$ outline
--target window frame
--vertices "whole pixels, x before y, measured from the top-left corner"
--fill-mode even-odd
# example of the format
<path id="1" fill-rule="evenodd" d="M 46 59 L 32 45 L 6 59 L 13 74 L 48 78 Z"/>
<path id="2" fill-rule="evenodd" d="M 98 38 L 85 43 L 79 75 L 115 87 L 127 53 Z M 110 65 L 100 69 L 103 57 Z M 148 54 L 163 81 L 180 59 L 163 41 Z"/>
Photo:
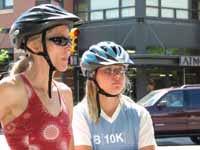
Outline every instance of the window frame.
<path id="1" fill-rule="evenodd" d="M 184 97 L 184 92 L 181 90 L 174 90 L 176 91 L 171 91 L 165 94 L 160 100 L 161 101 L 166 101 L 167 103 L 166 107 L 169 108 L 181 108 L 185 107 L 186 103 Z M 175 100 L 174 103 L 174 104 L 173 104 L 172 100 L 174 99 L 167 99 L 172 97 L 177 97 L 175 98 L 179 97 L 179 100 Z M 178 102 L 179 101 L 182 101 L 181 105 L 176 105 L 178 104 L 174 105 L 177 101 Z"/>
<path id="2" fill-rule="evenodd" d="M 189 0 L 187 0 L 188 6 L 188 8 L 183 8 L 177 7 L 178 8 L 173 7 L 170 7 L 162 6 L 162 0 L 156 0 L 158 1 L 158 5 L 157 6 L 155 5 L 147 5 L 148 1 L 147 3 L 148 0 L 145 0 L 146 13 L 146 17 L 163 18 L 171 19 L 188 20 L 193 20 L 195 19 L 191 18 L 191 14 L 192 14 L 194 10 L 193 11 L 190 7 Z M 156 9 L 157 13 L 152 12 L 157 15 L 148 15 L 148 8 L 149 10 L 152 9 Z M 163 11 L 167 11 L 165 10 L 171 11 L 171 14 L 173 15 L 166 16 L 168 15 L 164 16 L 163 14 Z M 180 12 L 185 12 L 185 15 L 182 16 L 179 14 L 183 14 Z M 195 10 L 198 12 L 200 11 L 200 10 Z"/>
<path id="3" fill-rule="evenodd" d="M 135 0 L 134 1 L 134 5 L 128 6 L 122 6 L 122 0 L 118 0 L 118 5 L 119 6 L 110 8 L 102 9 L 91 9 L 91 0 L 86 1 L 89 3 L 88 6 L 88 10 L 84 11 L 79 11 L 78 8 L 78 0 L 75 0 L 74 3 L 75 9 L 75 13 L 80 16 L 83 16 L 85 22 L 91 22 L 100 21 L 111 20 L 124 18 L 135 17 Z M 97 19 L 92 20 L 92 14 L 93 14 L 96 13 L 100 14 L 100 17 L 97 16 Z M 110 14 L 108 13 L 112 11 L 117 11 L 117 13 L 115 13 L 114 18 L 112 15 L 108 15 Z M 133 9 L 132 14 L 130 15 L 126 15 L 128 14 L 126 13 L 131 11 L 128 9 Z M 94 14 L 93 16 L 95 16 Z"/>

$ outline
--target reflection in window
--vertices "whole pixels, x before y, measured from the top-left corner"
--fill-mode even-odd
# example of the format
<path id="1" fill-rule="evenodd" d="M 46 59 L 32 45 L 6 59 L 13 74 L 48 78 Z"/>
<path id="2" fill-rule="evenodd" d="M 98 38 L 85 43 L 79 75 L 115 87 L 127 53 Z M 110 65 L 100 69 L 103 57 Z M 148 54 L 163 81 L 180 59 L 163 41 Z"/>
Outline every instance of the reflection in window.
<path id="1" fill-rule="evenodd" d="M 163 7 L 178 8 L 188 9 L 188 0 L 161 0 L 161 6 Z"/>
<path id="2" fill-rule="evenodd" d="M 100 0 L 102 1 L 96 0 L 91 0 L 91 10 L 98 10 L 100 11 L 91 12 L 91 20 L 102 20 L 104 16 L 103 16 L 105 12 L 105 14 L 106 16 L 104 17 L 109 18 L 114 18 L 119 16 L 118 11 L 110 9 L 113 8 L 118 8 L 119 4 L 119 1 L 117 0 Z"/>
<path id="3" fill-rule="evenodd" d="M 146 6 L 148 6 L 146 9 L 146 16 L 157 17 L 158 17 L 159 13 L 158 5 L 159 6 L 158 0 L 146 0 Z"/>
<path id="4" fill-rule="evenodd" d="M 133 6 L 135 5 L 135 0 L 122 0 L 122 7 Z"/>
<path id="5" fill-rule="evenodd" d="M 158 9 L 159 8 L 147 8 L 146 11 L 146 16 L 157 17 L 158 17 L 159 14 Z"/>
<path id="6" fill-rule="evenodd" d="M 76 0 L 75 3 L 75 9 L 77 13 L 77 15 L 81 17 L 83 20 L 87 21 L 91 20 L 91 21 L 107 19 L 113 19 L 123 17 L 130 17 L 135 16 L 135 0 L 100 0 L 102 1 L 96 0 L 90 0 L 88 3 L 88 0 Z"/>
<path id="7" fill-rule="evenodd" d="M 146 0 L 146 7 L 147 5 L 146 12 L 146 16 L 157 17 L 173 18 L 184 19 L 188 19 L 189 17 L 189 11 L 188 0 L 160 0 L 161 3 L 159 5 L 159 0 Z M 162 16 L 159 16 L 159 11 L 161 11 L 160 14 Z"/>
<path id="8" fill-rule="evenodd" d="M 108 0 L 110 1 L 106 0 L 100 0 L 102 1 L 98 0 L 91 0 L 91 10 L 106 9 L 113 8 L 117 8 L 119 5 L 119 1 L 117 0 Z"/>
<path id="9" fill-rule="evenodd" d="M 122 11 L 122 17 L 128 17 L 135 16 L 135 8 L 123 8 Z"/>
<path id="10" fill-rule="evenodd" d="M 119 9 L 114 9 L 110 10 L 107 10 L 106 13 L 106 19 L 119 18 Z"/>
<path id="11" fill-rule="evenodd" d="M 135 16 L 135 8 L 132 7 L 135 6 L 135 0 L 123 0 L 122 3 L 122 17 L 126 17 Z"/>
<path id="12" fill-rule="evenodd" d="M 103 18 L 103 12 L 101 11 L 102 12 L 96 11 L 92 11 L 94 12 L 91 12 L 90 20 L 102 20 Z"/>
<path id="13" fill-rule="evenodd" d="M 184 19 L 188 19 L 189 15 L 188 17 L 188 11 L 189 7 L 188 4 L 188 0 L 161 0 L 161 7 L 166 7 L 171 9 L 162 8 L 161 11 L 162 11 L 161 14 L 162 17 L 175 18 Z"/>
<path id="14" fill-rule="evenodd" d="M 170 18 L 174 18 L 174 14 L 173 9 L 171 9 L 163 8 L 161 14 L 162 17 Z"/>
<path id="15" fill-rule="evenodd" d="M 158 0 L 146 0 L 146 5 L 151 6 L 158 6 Z"/>
<path id="16" fill-rule="evenodd" d="M 162 100 L 166 101 L 167 103 L 167 107 L 183 107 L 184 106 L 183 95 L 182 91 L 174 91 L 176 92 L 171 92 L 166 95 Z"/>
<path id="17" fill-rule="evenodd" d="M 183 19 L 188 19 L 189 15 L 188 17 L 188 11 L 186 10 L 178 10 L 176 13 L 176 18 Z"/>

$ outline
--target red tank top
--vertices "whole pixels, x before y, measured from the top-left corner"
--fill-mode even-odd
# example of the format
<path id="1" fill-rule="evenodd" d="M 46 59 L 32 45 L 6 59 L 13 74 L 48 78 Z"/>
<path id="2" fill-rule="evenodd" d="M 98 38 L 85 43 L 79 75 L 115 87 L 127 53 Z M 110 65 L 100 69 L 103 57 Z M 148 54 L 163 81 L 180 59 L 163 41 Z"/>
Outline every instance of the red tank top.
<path id="1" fill-rule="evenodd" d="M 12 121 L 7 124 L 3 129 L 4 134 L 11 149 L 12 150 L 67 150 L 69 142 L 72 136 L 72 132 L 71 127 L 69 120 L 69 116 L 66 110 L 60 94 L 58 90 L 60 104 L 62 110 L 57 116 L 53 116 L 47 112 L 45 107 L 42 104 L 33 88 L 29 82 L 25 77 L 26 76 L 20 75 L 25 84 L 28 90 L 29 98 L 28 106 L 24 112 L 19 116 Z"/>

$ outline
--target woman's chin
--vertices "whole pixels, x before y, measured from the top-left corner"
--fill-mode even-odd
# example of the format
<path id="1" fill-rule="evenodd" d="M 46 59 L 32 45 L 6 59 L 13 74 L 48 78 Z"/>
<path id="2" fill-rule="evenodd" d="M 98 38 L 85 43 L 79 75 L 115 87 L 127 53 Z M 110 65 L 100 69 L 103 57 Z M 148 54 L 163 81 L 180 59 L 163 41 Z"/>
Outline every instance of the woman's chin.
<path id="1" fill-rule="evenodd" d="M 64 66 L 57 69 L 59 72 L 65 72 L 67 70 L 68 66 Z"/>

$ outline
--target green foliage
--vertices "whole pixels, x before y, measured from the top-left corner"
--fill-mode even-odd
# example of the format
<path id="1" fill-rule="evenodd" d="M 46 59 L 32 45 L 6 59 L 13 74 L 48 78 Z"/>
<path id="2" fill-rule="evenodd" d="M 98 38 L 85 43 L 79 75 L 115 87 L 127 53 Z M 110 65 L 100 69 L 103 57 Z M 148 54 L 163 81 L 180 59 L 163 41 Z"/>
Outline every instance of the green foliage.
<path id="1" fill-rule="evenodd" d="M 9 58 L 9 56 L 8 51 L 4 49 L 0 49 L 0 63 L 4 63 L 8 62 Z"/>
<path id="2" fill-rule="evenodd" d="M 147 47 L 147 53 L 150 54 L 165 55 L 186 55 L 190 54 L 191 50 L 190 52 L 190 49 L 184 49 L 186 48 L 181 49 L 177 48 L 172 48 L 166 49 L 153 47 L 149 47 L 148 49 Z"/>

